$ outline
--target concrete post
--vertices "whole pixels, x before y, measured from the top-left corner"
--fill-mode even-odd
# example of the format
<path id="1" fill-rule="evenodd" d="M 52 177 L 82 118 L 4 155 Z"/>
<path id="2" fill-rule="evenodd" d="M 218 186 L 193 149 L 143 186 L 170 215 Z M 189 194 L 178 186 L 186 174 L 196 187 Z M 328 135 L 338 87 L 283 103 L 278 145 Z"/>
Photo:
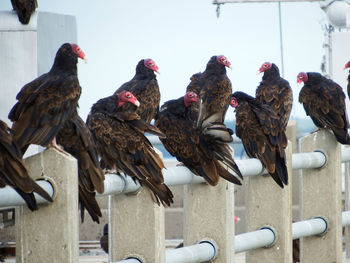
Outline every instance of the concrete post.
<path id="1" fill-rule="evenodd" d="M 214 263 L 234 263 L 234 185 L 221 178 L 218 185 L 214 187 L 204 184 L 185 185 L 184 194 L 184 246 L 194 245 L 205 238 L 214 240 L 218 247 L 218 253 Z"/>
<path id="2" fill-rule="evenodd" d="M 344 210 L 350 210 L 350 177 L 349 179 L 350 173 L 350 162 L 348 162 L 344 164 L 345 182 L 345 195 L 344 197 L 345 201 L 345 205 Z M 350 258 L 350 227 L 346 226 L 345 229 L 345 242 L 346 258 Z M 348 146 L 343 146 L 346 147 L 350 147 Z"/>
<path id="3" fill-rule="evenodd" d="M 247 201 L 247 211 L 246 215 L 247 227 L 247 232 L 254 231 L 265 226 L 271 227 L 277 233 L 276 242 L 272 247 L 253 250 L 247 252 L 246 257 L 246 263 L 252 263 L 269 262 L 288 263 L 292 263 L 292 186 L 292 150 L 292 146 L 290 141 L 289 144 L 285 151 L 287 162 L 287 166 L 289 177 L 289 185 L 281 189 L 274 181 L 270 175 L 258 175 L 245 178 L 245 185 L 247 188 L 247 193 L 246 197 Z"/>
<path id="4" fill-rule="evenodd" d="M 323 168 L 315 169 L 305 169 L 302 171 L 301 198 L 301 216 L 303 220 L 309 219 L 315 217 L 323 217 L 328 223 L 328 232 L 322 237 L 316 236 L 308 237 L 301 239 L 301 262 L 314 262 L 317 254 L 317 263 L 330 263 L 328 262 L 338 263 L 342 262 L 342 220 L 341 216 L 342 208 L 341 185 L 341 147 L 333 135 L 328 130 L 322 129 L 321 131 L 307 136 L 301 139 L 300 143 L 302 152 L 309 152 L 317 150 L 323 151 L 327 156 L 327 163 Z"/>
<path id="5" fill-rule="evenodd" d="M 29 25 L 21 25 L 15 12 L 9 11 L 0 11 L 0 80 L 0 90 L 1 94 L 0 99 L 0 119 L 4 121 L 11 127 L 11 123 L 7 117 L 9 112 L 16 102 L 16 95 L 23 86 L 37 77 L 37 76 L 47 72 L 52 66 L 56 52 L 61 45 L 66 42 L 77 42 L 77 27 L 75 17 L 66 15 L 56 14 L 45 12 L 37 12 L 32 15 Z M 28 153 L 38 153 L 38 146 L 30 146 Z"/>
<path id="6" fill-rule="evenodd" d="M 164 206 L 158 206 L 153 200 L 150 191 L 143 187 L 137 194 L 130 194 L 126 195 L 122 194 L 109 196 L 110 203 L 109 212 L 109 261 L 119 261 L 131 256 L 136 256 L 144 260 L 143 262 L 161 263 L 165 263 L 165 233 L 164 210 Z"/>
<path id="7" fill-rule="evenodd" d="M 77 163 L 75 159 L 59 152 L 54 149 L 50 149 L 25 159 L 25 161 L 29 168 L 31 176 L 36 180 L 42 176 L 50 178 L 54 181 L 55 195 L 54 202 L 49 204 L 40 206 L 38 211 L 31 212 L 26 206 L 22 206 L 16 209 L 16 262 L 21 263 L 45 263 L 49 262 L 56 263 L 60 263 L 64 262 L 71 263 L 76 263 L 79 259 L 79 235 L 78 220 L 79 216 L 78 207 L 78 188 Z"/>
<path id="8" fill-rule="evenodd" d="M 293 221 L 299 221 L 300 219 L 300 194 L 299 196 L 300 190 L 300 181 L 301 171 L 299 170 L 293 170 L 292 173 L 293 174 L 289 177 L 293 177 L 292 184 L 292 204 L 293 210 L 292 217 Z M 298 141 L 296 137 L 298 131 L 297 128 L 297 122 L 294 120 L 290 120 L 287 127 L 286 132 L 287 137 L 290 142 L 291 140 L 292 146 L 292 153 L 297 153 L 298 151 Z"/>

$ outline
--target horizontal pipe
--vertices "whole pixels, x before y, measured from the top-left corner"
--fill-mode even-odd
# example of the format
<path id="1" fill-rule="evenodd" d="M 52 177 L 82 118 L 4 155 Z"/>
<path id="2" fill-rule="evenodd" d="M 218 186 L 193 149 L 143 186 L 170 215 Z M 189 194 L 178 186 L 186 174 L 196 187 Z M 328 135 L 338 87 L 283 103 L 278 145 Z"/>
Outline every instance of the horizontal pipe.
<path id="1" fill-rule="evenodd" d="M 175 249 L 166 250 L 166 258 L 165 263 L 192 263 L 209 262 L 215 259 L 217 253 L 217 249 L 215 245 L 209 241 L 206 241 L 193 245 Z M 110 263 L 138 263 L 142 262 L 135 258 L 123 259 L 125 260 L 114 262 Z"/>
<path id="2" fill-rule="evenodd" d="M 313 152 L 301 153 L 296 153 L 292 154 L 292 168 L 293 170 L 304 169 L 319 168 L 325 165 L 327 161 L 325 154 L 319 151 L 318 151 Z"/>
<path id="3" fill-rule="evenodd" d="M 238 253 L 254 249 L 271 246 L 275 241 L 276 236 L 274 232 L 271 228 L 263 228 L 258 230 L 241 234 L 235 236 L 235 253 Z"/>
<path id="4" fill-rule="evenodd" d="M 341 154 L 342 162 L 349 162 L 350 160 L 350 147 L 346 146 L 342 146 L 342 152 Z"/>
<path id="5" fill-rule="evenodd" d="M 326 220 L 322 218 L 318 217 L 307 220 L 292 223 L 292 236 L 293 240 L 298 239 L 304 237 L 323 234 L 327 231 L 328 225 Z"/>
<path id="6" fill-rule="evenodd" d="M 140 185 L 137 181 L 136 183 L 128 176 L 112 174 L 106 174 L 104 184 L 105 190 L 103 194 L 97 194 L 100 195 L 107 195 L 125 193 L 136 192 L 140 189 Z M 168 186 L 198 183 L 206 182 L 202 177 L 194 175 L 189 169 L 183 166 L 177 166 L 175 167 L 171 167 L 167 169 L 163 169 L 164 181 Z M 308 153 L 294 153 L 292 156 L 292 165 L 293 169 L 319 168 L 326 164 L 326 156 L 321 152 L 310 152 Z M 237 164 L 244 176 L 252 176 L 260 174 L 266 174 L 266 171 L 259 160 L 252 158 L 253 159 L 236 160 Z M 21 205 L 25 203 L 14 190 L 9 187 L 6 187 L 0 190 L 0 207 Z M 350 161 L 350 148 L 344 147 L 342 151 L 343 155 L 342 161 Z M 54 192 L 50 183 L 46 181 L 38 181 L 39 184 L 43 184 L 43 188 L 52 194 Z M 38 203 L 44 203 L 47 201 L 39 196 L 37 197 Z"/>
<path id="7" fill-rule="evenodd" d="M 138 181 L 135 182 L 130 176 L 126 176 L 123 174 L 119 175 L 115 174 L 105 174 L 104 187 L 104 193 L 101 194 L 97 193 L 97 195 L 102 195 L 102 196 L 115 194 L 128 193 L 137 192 L 140 188 L 141 187 Z"/>
<path id="8" fill-rule="evenodd" d="M 12 187 L 8 186 L 7 186 L 3 188 L 0 188 L 0 207 L 15 206 L 23 205 L 26 203 L 25 202 L 21 197 Z M 49 181 L 43 180 L 39 180 L 35 182 L 42 188 L 52 197 L 53 197 L 54 193 L 54 189 L 52 185 Z M 38 204 L 47 203 L 49 202 L 38 194 L 34 193 L 35 198 Z"/>
<path id="9" fill-rule="evenodd" d="M 179 263 L 177 262 L 186 263 L 190 263 L 211 262 L 216 256 L 217 251 L 216 253 L 217 248 L 212 243 L 208 242 L 204 242 L 197 244 L 176 249 L 167 250 L 166 253 L 166 263 Z"/>
<path id="10" fill-rule="evenodd" d="M 145 263 L 135 258 L 127 258 L 129 259 L 125 259 L 120 261 L 114 261 L 110 263 Z"/>
<path id="11" fill-rule="evenodd" d="M 350 225 L 350 210 L 346 211 L 343 211 L 342 214 L 342 225 L 343 227 L 348 226 Z"/>

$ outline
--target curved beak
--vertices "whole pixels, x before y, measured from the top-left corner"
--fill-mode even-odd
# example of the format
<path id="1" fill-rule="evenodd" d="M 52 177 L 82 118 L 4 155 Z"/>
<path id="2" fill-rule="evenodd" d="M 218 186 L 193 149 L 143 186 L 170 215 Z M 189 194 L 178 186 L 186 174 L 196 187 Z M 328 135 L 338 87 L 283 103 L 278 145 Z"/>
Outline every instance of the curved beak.
<path id="1" fill-rule="evenodd" d="M 136 107 L 139 107 L 140 105 L 140 103 L 137 99 L 134 104 L 135 104 Z"/>

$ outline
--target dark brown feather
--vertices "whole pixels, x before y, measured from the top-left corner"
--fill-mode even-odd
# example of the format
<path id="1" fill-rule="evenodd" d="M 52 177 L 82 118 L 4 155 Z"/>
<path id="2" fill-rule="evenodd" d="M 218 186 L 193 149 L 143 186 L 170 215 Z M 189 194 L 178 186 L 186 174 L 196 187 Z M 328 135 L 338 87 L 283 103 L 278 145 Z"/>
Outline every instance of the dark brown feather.
<path id="1" fill-rule="evenodd" d="M 14 10 L 17 13 L 19 21 L 23 24 L 28 24 L 30 20 L 31 16 L 35 11 L 36 8 L 38 7 L 37 0 L 11 0 L 11 3 Z"/>
<path id="2" fill-rule="evenodd" d="M 32 210 L 36 210 L 38 209 L 35 198 L 33 193 L 36 192 L 48 201 L 52 202 L 51 198 L 44 189 L 43 189 L 29 176 L 28 171 L 23 161 L 21 152 L 19 148 L 13 139 L 11 131 L 4 122 L 0 120 L 0 188 L 8 185 L 15 189 L 19 195 L 20 194 L 27 204 L 28 208 Z"/>
<path id="3" fill-rule="evenodd" d="M 235 171 L 239 175 L 241 175 L 239 170 L 232 158 L 232 152 L 227 156 L 221 152 L 217 154 L 216 150 L 226 144 L 219 142 L 212 137 L 206 134 L 201 127 L 197 127 L 196 121 L 198 114 L 194 115 L 197 112 L 192 109 L 196 108 L 196 104 L 191 104 L 191 106 L 185 107 L 184 102 L 184 96 L 176 100 L 172 100 L 167 102 L 162 106 L 155 124 L 166 136 L 161 141 L 169 153 L 174 156 L 195 174 L 204 178 L 209 184 L 214 186 L 219 182 L 219 178 L 222 177 L 231 182 L 237 184 L 242 184 L 236 176 L 225 169 L 219 161 L 229 165 L 231 169 Z M 217 156 L 225 156 L 222 160 Z"/>
<path id="4" fill-rule="evenodd" d="M 81 91 L 77 75 L 77 56 L 74 54 L 70 45 L 66 43 L 60 47 L 56 55 L 54 64 L 50 71 L 27 84 L 23 87 L 16 97 L 18 101 L 9 113 L 9 119 L 14 122 L 12 128 L 16 140 L 23 154 L 30 144 L 37 144 L 46 147 L 54 138 L 65 121 L 75 115 Z"/>
<path id="5" fill-rule="evenodd" d="M 200 102 L 199 107 L 198 126 L 204 126 L 210 122 L 216 122 L 223 123 L 225 118 L 226 112 L 228 108 L 230 102 L 230 98 L 232 91 L 232 87 L 230 79 L 227 77 L 225 65 L 221 64 L 217 61 L 217 56 L 212 56 L 209 61 L 204 72 L 199 75 L 198 73 L 192 76 L 192 84 L 189 85 L 196 87 L 198 85 L 200 86 L 199 97 Z M 192 87 L 190 87 L 190 89 L 195 89 Z"/>
<path id="6" fill-rule="evenodd" d="M 154 119 L 159 110 L 160 97 L 160 93 L 158 84 L 155 73 L 144 65 L 144 61 L 142 58 L 137 65 L 136 69 L 136 73 L 134 77 L 129 81 L 123 84 L 114 94 L 115 96 L 123 91 L 130 91 L 140 102 L 140 107 L 136 108 L 136 112 L 141 118 L 149 124 L 153 118 Z"/>
<path id="7" fill-rule="evenodd" d="M 239 105 L 235 108 L 236 116 L 236 134 L 241 139 L 247 154 L 250 158 L 258 158 L 278 185 L 282 188 L 288 184 L 288 177 L 284 149 L 286 147 L 287 141 L 283 126 L 280 121 L 279 116 L 266 105 L 260 104 L 258 100 L 242 92 L 235 92 L 233 96 L 237 101 Z"/>
<path id="8" fill-rule="evenodd" d="M 104 173 L 101 168 L 99 163 L 98 156 L 93 139 L 89 130 L 82 119 L 77 115 L 71 119 L 66 121 L 58 133 L 56 138 L 58 143 L 64 147 L 64 150 L 73 155 L 78 161 L 79 194 L 79 199 L 82 217 L 83 222 L 84 208 L 86 208 L 92 218 L 95 222 L 99 223 L 99 217 L 102 217 L 101 211 L 95 198 L 96 192 L 103 193 L 104 191 Z"/>
<path id="9" fill-rule="evenodd" d="M 286 129 L 290 115 L 292 107 L 293 101 L 293 93 L 291 88 L 288 82 L 280 76 L 278 67 L 272 63 L 271 68 L 265 71 L 262 80 L 260 84 L 256 90 L 256 98 L 259 103 L 268 105 L 280 118 L 281 123 L 283 128 Z"/>
<path id="10" fill-rule="evenodd" d="M 348 78 L 347 91 L 348 97 L 350 100 L 350 70 L 349 72 Z"/>
<path id="11" fill-rule="evenodd" d="M 151 130 L 163 137 L 165 136 L 156 127 L 150 128 L 150 124 L 139 118 L 135 112 L 125 112 L 125 110 L 132 110 L 126 104 L 118 108 L 118 97 L 114 95 L 100 100 L 94 104 L 88 117 L 87 124 L 96 142 L 98 151 L 104 163 L 112 167 L 116 166 L 118 170 L 122 171 L 133 178 L 139 180 L 140 184 L 149 188 L 153 193 L 158 203 L 160 202 L 164 205 L 170 205 L 173 201 L 173 195 L 170 190 L 164 183 L 162 171 L 165 167 L 161 158 L 155 151 L 151 144 L 145 136 L 144 133 Z"/>
<path id="12" fill-rule="evenodd" d="M 326 78 L 319 73 L 307 72 L 308 80 L 304 85 L 299 94 L 299 102 L 303 104 L 305 110 L 307 115 L 310 116 L 316 126 L 320 128 L 324 128 L 332 130 L 338 142 L 345 144 L 350 144 L 350 137 L 347 130 L 349 127 L 349 123 L 346 112 L 345 95 L 342 89 L 338 84 L 331 80 Z"/>

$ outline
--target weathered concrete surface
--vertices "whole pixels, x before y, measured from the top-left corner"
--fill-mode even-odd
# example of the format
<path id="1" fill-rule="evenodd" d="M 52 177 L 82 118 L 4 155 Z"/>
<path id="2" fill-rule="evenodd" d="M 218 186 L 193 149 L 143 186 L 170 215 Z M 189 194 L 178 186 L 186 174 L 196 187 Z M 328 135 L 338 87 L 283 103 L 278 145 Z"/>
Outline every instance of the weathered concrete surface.
<path id="1" fill-rule="evenodd" d="M 215 260 L 216 263 L 234 263 L 234 185 L 221 178 L 217 186 L 213 187 L 206 184 L 202 184 L 186 185 L 184 193 L 184 245 L 187 246 L 195 244 L 207 237 L 208 238 L 214 240 L 217 244 L 219 249 L 217 257 Z"/>
<path id="2" fill-rule="evenodd" d="M 304 169 L 302 173 L 301 202 L 301 216 L 303 220 L 320 216 L 327 220 L 329 228 L 326 234 L 321 237 L 317 236 L 309 237 L 301 239 L 301 262 L 314 262 L 317 254 L 317 263 L 338 263 L 342 262 L 342 226 L 341 215 L 342 209 L 341 186 L 341 146 L 336 140 L 333 134 L 324 129 L 318 132 L 302 138 L 300 142 L 302 152 L 309 152 L 317 150 L 322 150 L 327 156 L 328 161 L 325 167 L 317 169 Z"/>
<path id="3" fill-rule="evenodd" d="M 291 176 L 289 177 L 293 177 L 292 184 L 292 200 L 293 210 L 292 217 L 293 221 L 299 221 L 300 219 L 300 186 L 301 180 L 300 175 L 301 177 L 301 170 L 293 170 Z M 298 151 L 298 141 L 296 137 L 297 135 L 297 122 L 294 120 L 290 120 L 287 125 L 286 134 L 289 141 L 291 141 L 292 145 L 292 153 L 297 153 Z"/>
<path id="4" fill-rule="evenodd" d="M 270 175 L 261 176 L 261 175 L 245 178 L 245 187 L 247 187 L 247 208 L 246 212 L 247 230 L 248 232 L 253 231 L 265 226 L 271 227 L 276 231 L 277 235 L 276 243 L 272 247 L 253 250 L 246 253 L 246 262 L 249 263 L 274 262 L 283 263 L 292 263 L 292 188 L 291 164 L 292 146 L 290 141 L 289 144 L 285 151 L 287 162 L 287 166 L 289 178 L 289 185 L 281 189 L 274 181 Z"/>
<path id="5" fill-rule="evenodd" d="M 344 164 L 345 172 L 345 193 L 344 197 L 345 203 L 344 210 L 350 210 L 350 168 L 350 164 L 349 162 Z M 350 227 L 345 227 L 345 249 L 346 253 L 345 254 L 347 259 L 349 259 L 350 257 Z M 348 147 L 350 146 L 346 146 L 344 147 Z"/>
<path id="6" fill-rule="evenodd" d="M 65 262 L 70 263 L 74 263 L 78 262 L 78 244 L 79 240 L 78 217 L 78 188 L 77 163 L 75 159 L 59 152 L 54 149 L 50 149 L 30 157 L 25 160 L 29 168 L 31 176 L 36 179 L 42 176 L 52 178 L 55 183 L 55 190 L 56 196 L 53 203 L 40 206 L 38 211 L 31 212 L 26 206 L 22 206 L 17 209 L 16 216 L 16 262 L 21 263 L 47 263 L 48 261 L 54 263 L 60 263 Z"/>
<path id="7" fill-rule="evenodd" d="M 147 261 L 144 262 L 161 263 L 165 263 L 165 238 L 164 215 L 164 207 L 156 204 L 152 199 L 150 191 L 143 187 L 137 194 L 122 195 L 124 194 L 110 196 L 109 235 L 109 261 L 120 261 L 132 255 L 139 255 Z"/>
<path id="8" fill-rule="evenodd" d="M 77 29 L 75 17 L 66 15 L 56 14 L 45 12 L 37 12 L 31 17 L 29 25 L 23 25 L 19 22 L 16 14 L 12 11 L 0 11 L 0 80 L 0 90 L 1 94 L 0 99 L 0 119 L 4 121 L 10 126 L 12 125 L 8 118 L 8 113 L 16 102 L 16 95 L 25 84 L 35 79 L 37 76 L 47 72 L 52 66 L 56 52 L 61 45 L 66 42 L 77 42 Z M 31 146 L 27 153 L 33 154 L 38 152 L 38 146 Z"/>

